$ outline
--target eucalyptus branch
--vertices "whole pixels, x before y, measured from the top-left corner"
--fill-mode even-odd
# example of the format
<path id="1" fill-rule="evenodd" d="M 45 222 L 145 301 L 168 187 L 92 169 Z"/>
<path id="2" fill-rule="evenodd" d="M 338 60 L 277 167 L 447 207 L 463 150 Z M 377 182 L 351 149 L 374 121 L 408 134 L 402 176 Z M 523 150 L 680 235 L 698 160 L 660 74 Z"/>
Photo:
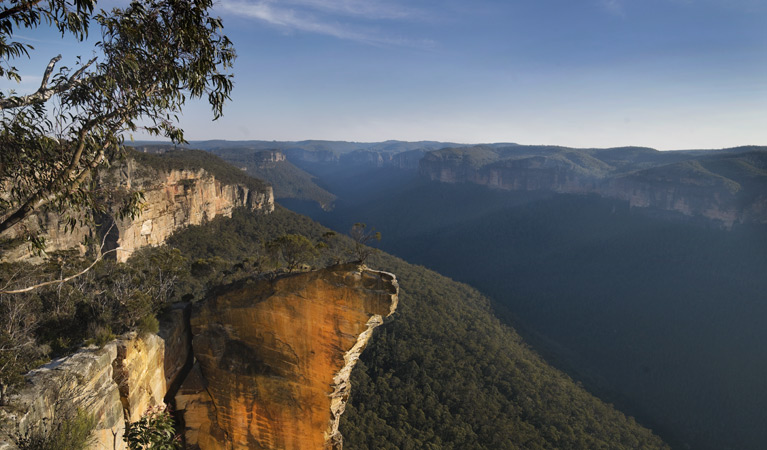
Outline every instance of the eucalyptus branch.
<path id="1" fill-rule="evenodd" d="M 183 141 L 183 130 L 171 121 L 171 115 L 179 113 L 186 99 L 207 96 L 216 118 L 220 116 L 222 106 L 230 97 L 232 83 L 227 72 L 236 56 L 230 40 L 221 33 L 221 20 L 210 16 L 213 0 L 180 1 L 170 0 L 138 0 L 125 7 L 93 13 L 94 0 L 13 0 L 9 6 L 0 5 L 0 42 L 0 56 L 10 60 L 35 49 L 12 41 L 15 26 L 31 31 L 44 21 L 66 35 L 82 40 L 86 35 L 89 21 L 97 21 L 101 28 L 102 40 L 94 44 L 102 63 L 95 63 L 95 58 L 69 71 L 60 67 L 61 56 L 53 57 L 44 68 L 39 88 L 28 95 L 0 92 L 0 116 L 4 130 L 0 182 L 16 182 L 21 186 L 11 191 L 8 199 L 3 198 L 0 213 L 0 235 L 48 203 L 54 203 L 60 208 L 70 205 L 89 207 L 93 200 L 81 194 L 90 173 L 111 156 L 107 150 L 121 141 L 121 132 L 138 128 L 137 122 L 142 119 L 155 126 L 143 127 L 151 133 L 165 135 L 175 141 Z M 60 109 L 51 112 L 47 107 L 57 99 L 61 100 Z M 14 67 L 6 76 L 19 79 Z M 67 138 L 55 142 L 54 135 Z"/>
<path id="2" fill-rule="evenodd" d="M 86 143 L 86 139 L 91 130 L 99 124 L 110 120 L 122 113 L 125 108 L 119 108 L 108 115 L 87 121 L 78 132 L 77 147 L 67 167 L 47 185 L 28 197 L 26 201 L 13 212 L 0 222 L 0 234 L 11 228 L 37 209 L 46 204 L 78 187 L 90 173 L 94 169 L 103 161 L 105 151 L 112 144 L 108 141 L 100 150 L 98 155 L 91 163 L 75 175 Z M 125 123 L 122 118 L 115 127 L 119 128 L 120 124 Z M 66 189 L 55 189 L 60 186 L 66 186 Z"/>
<path id="3" fill-rule="evenodd" d="M 0 20 L 8 19 L 21 12 L 29 10 L 36 5 L 42 1 L 40 0 L 34 0 L 22 3 L 21 3 L 11 8 L 6 9 L 0 12 Z"/>
<path id="4" fill-rule="evenodd" d="M 13 290 L 0 290 L 0 294 L 19 294 L 28 292 L 43 287 L 55 284 L 61 284 L 70 281 L 83 275 L 89 271 L 108 254 L 123 249 L 119 247 L 104 252 L 103 250 L 106 244 L 106 240 L 113 227 L 115 226 L 114 221 L 104 235 L 99 251 L 99 255 L 88 267 L 77 273 L 70 276 L 33 285 L 25 288 Z"/>
<path id="5" fill-rule="evenodd" d="M 55 66 L 61 59 L 61 54 L 51 59 L 45 70 L 40 87 L 35 93 L 20 97 L 14 96 L 0 99 L 0 110 L 25 106 L 45 102 L 55 95 L 69 90 L 83 82 L 82 76 L 86 69 L 94 63 L 97 58 L 93 58 L 75 72 L 70 77 L 63 81 L 57 83 L 53 86 L 48 86 L 49 80 Z"/>

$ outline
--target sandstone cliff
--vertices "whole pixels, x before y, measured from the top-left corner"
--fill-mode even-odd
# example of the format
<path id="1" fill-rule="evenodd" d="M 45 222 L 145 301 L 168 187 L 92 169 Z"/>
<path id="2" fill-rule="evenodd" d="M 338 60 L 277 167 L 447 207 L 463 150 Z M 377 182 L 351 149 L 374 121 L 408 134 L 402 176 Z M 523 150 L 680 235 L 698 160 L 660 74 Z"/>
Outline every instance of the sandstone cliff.
<path id="1" fill-rule="evenodd" d="M 122 439 L 126 420 L 136 421 L 148 407 L 161 404 L 166 388 L 163 365 L 165 348 L 162 339 L 155 335 L 140 337 L 133 334 L 112 342 L 100 349 L 93 347 L 82 350 L 74 355 L 51 363 L 27 375 L 28 386 L 11 398 L 10 406 L 3 407 L 0 412 L 4 427 L 0 436 L 0 449 L 15 449 L 8 434 L 13 435 L 17 431 L 23 435 L 32 430 L 38 430 L 46 424 L 64 419 L 78 409 L 93 415 L 97 420 L 92 449 L 119 450 L 126 448 Z"/>
<path id="2" fill-rule="evenodd" d="M 186 443 L 189 448 L 216 449 L 301 449 L 342 448 L 338 425 L 349 391 L 349 375 L 374 328 L 396 308 L 398 287 L 393 275 L 352 266 L 337 266 L 320 271 L 305 273 L 268 282 L 250 283 L 234 286 L 209 299 L 192 313 L 193 348 L 198 362 L 176 397 L 177 407 L 183 414 L 186 427 Z"/>
<path id="3" fill-rule="evenodd" d="M 204 169 L 190 170 L 186 169 L 160 170 L 138 164 L 133 160 L 128 160 L 123 166 L 118 174 L 110 173 L 106 175 L 106 183 L 118 186 L 126 191 L 138 189 L 144 192 L 144 207 L 139 215 L 133 219 L 116 220 L 118 235 L 115 244 L 121 248 L 117 253 L 117 260 L 124 261 L 133 252 L 141 247 L 161 245 L 176 230 L 191 225 L 198 225 L 219 216 L 231 217 L 233 209 L 237 207 L 245 207 L 253 211 L 270 212 L 274 209 L 274 200 L 271 187 L 265 186 L 259 191 L 240 184 L 224 184 Z"/>
<path id="4" fill-rule="evenodd" d="M 136 421 L 149 407 L 175 401 L 183 416 L 187 448 L 341 449 L 342 439 L 337 427 L 350 391 L 349 376 L 373 329 L 396 309 L 398 288 L 394 275 L 348 264 L 271 280 L 253 281 L 230 286 L 193 309 L 180 304 L 166 315 L 158 335 L 128 334 L 100 349 L 92 346 L 27 374 L 27 387 L 11 396 L 9 404 L 0 408 L 0 450 L 15 450 L 12 436 L 17 432 L 23 434 L 80 409 L 95 415 L 97 422 L 92 450 L 125 450 L 122 438 L 126 421 Z"/>
<path id="5" fill-rule="evenodd" d="M 95 178 L 97 190 L 109 192 L 112 197 L 124 196 L 133 191 L 142 191 L 144 195 L 143 207 L 138 217 L 120 219 L 118 214 L 119 206 L 115 204 L 105 214 L 94 217 L 98 230 L 86 224 L 79 224 L 74 230 L 66 231 L 59 214 L 41 213 L 31 217 L 11 230 L 4 238 L 12 239 L 20 236 L 25 228 L 33 232 L 42 231 L 47 244 L 46 251 L 77 249 L 82 253 L 87 249 L 83 244 L 86 240 L 100 243 L 108 231 L 106 250 L 119 247 L 115 254 L 118 261 L 124 261 L 136 250 L 142 247 L 160 245 L 176 230 L 191 225 L 196 225 L 219 216 L 230 217 L 234 208 L 241 206 L 260 213 L 269 213 L 275 208 L 272 187 L 265 184 L 225 183 L 206 169 L 165 166 L 154 167 L 146 162 L 147 156 L 134 154 L 113 167 L 100 171 Z M 4 249 L 2 255 L 4 261 L 28 260 L 35 261 L 27 246 L 22 244 L 10 249 Z M 79 217 L 84 219 L 88 213 L 83 213 Z M 141 162 L 136 159 L 140 156 L 144 158 Z M 151 158 L 164 158 L 159 155 Z"/>

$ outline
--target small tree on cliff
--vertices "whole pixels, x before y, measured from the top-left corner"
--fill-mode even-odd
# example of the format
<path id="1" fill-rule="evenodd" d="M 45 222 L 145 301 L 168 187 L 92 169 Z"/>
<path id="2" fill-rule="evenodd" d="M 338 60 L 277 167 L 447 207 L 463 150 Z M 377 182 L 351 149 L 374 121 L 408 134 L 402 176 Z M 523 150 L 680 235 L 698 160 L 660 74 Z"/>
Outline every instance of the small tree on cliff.
<path id="1" fill-rule="evenodd" d="M 352 251 L 352 254 L 356 261 L 363 265 L 367 259 L 376 250 L 367 245 L 373 241 L 381 241 L 381 232 L 376 232 L 374 228 L 368 229 L 366 223 L 355 223 L 352 227 L 349 233 L 354 242 L 354 247 Z"/>
<path id="2" fill-rule="evenodd" d="M 232 89 L 231 75 L 225 72 L 233 63 L 235 52 L 229 39 L 223 35 L 221 20 L 208 15 L 213 0 L 133 0 L 128 7 L 95 13 L 96 0 L 5 0 L 0 7 L 0 77 L 21 82 L 21 74 L 12 64 L 13 59 L 28 56 L 33 47 L 17 40 L 17 32 L 27 33 L 41 25 L 55 27 L 62 35 L 81 42 L 87 37 L 91 20 L 100 26 L 101 38 L 93 50 L 98 56 L 86 62 L 78 60 L 74 68 L 56 67 L 62 56 L 53 57 L 43 71 L 40 86 L 35 92 L 20 96 L 11 90 L 0 93 L 0 235 L 44 205 L 62 213 L 90 207 L 95 203 L 87 182 L 92 171 L 117 156 L 124 132 L 142 129 L 154 135 L 162 135 L 176 142 L 183 142 L 183 131 L 174 124 L 187 98 L 207 97 L 215 119 L 219 117 Z M 77 214 L 70 214 L 67 220 L 74 221 Z"/>
<path id="3" fill-rule="evenodd" d="M 308 238 L 302 235 L 292 234 L 286 234 L 266 244 L 267 251 L 276 262 L 280 260 L 284 261 L 289 272 L 293 272 L 303 264 L 307 264 L 317 257 L 318 253 L 317 249 Z"/>

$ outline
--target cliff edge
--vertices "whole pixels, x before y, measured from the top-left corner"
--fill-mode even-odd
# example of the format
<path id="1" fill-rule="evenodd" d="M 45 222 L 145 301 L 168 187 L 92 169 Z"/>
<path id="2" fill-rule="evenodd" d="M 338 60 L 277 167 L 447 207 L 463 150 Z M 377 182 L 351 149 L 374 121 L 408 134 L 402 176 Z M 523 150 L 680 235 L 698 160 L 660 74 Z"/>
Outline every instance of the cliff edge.
<path id="1" fill-rule="evenodd" d="M 337 427 L 350 390 L 349 376 L 373 329 L 396 309 L 398 298 L 398 286 L 394 275 L 352 265 L 342 265 L 268 281 L 234 285 L 212 297 L 193 311 L 191 320 L 194 352 L 197 363 L 176 396 L 177 408 L 183 413 L 187 448 L 220 449 L 340 449 L 343 441 Z"/>
<path id="2" fill-rule="evenodd" d="M 94 415 L 96 422 L 91 449 L 125 450 L 126 445 L 122 438 L 126 423 L 138 420 L 147 409 L 175 399 L 176 407 L 183 419 L 186 447 L 208 449 L 342 449 L 342 438 L 337 427 L 350 391 L 349 375 L 374 330 L 398 305 L 398 285 L 394 275 L 354 265 L 340 265 L 316 271 L 284 276 L 274 280 L 248 281 L 229 286 L 192 308 L 179 304 L 165 316 L 158 336 L 129 334 L 100 348 L 90 347 L 28 373 L 26 387 L 11 396 L 8 404 L 0 407 L 0 450 L 15 450 L 14 437 L 27 435 L 59 422 L 78 409 Z"/>
<path id="3" fill-rule="evenodd" d="M 419 173 L 423 178 L 444 183 L 470 183 L 511 191 L 538 191 L 571 194 L 593 194 L 625 201 L 633 208 L 647 208 L 676 213 L 690 217 L 700 217 L 720 223 L 727 228 L 740 223 L 767 223 L 767 147 L 747 147 L 709 151 L 683 151 L 663 152 L 646 148 L 582 149 L 547 146 L 516 146 L 506 147 L 476 146 L 465 148 L 450 148 L 429 152 L 419 162 Z"/>

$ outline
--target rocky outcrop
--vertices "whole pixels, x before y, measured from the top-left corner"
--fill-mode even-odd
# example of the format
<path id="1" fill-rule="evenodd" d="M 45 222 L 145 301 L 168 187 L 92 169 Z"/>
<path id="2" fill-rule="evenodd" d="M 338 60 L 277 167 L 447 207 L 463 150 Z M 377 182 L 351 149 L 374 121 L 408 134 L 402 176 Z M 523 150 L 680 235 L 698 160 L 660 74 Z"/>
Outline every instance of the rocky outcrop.
<path id="1" fill-rule="evenodd" d="M 81 222 L 72 230 L 65 229 L 65 222 L 59 214 L 42 213 L 33 216 L 7 233 L 3 238 L 12 239 L 22 236 L 25 229 L 34 233 L 42 231 L 48 252 L 75 249 L 83 253 L 87 250 L 83 242 L 101 243 L 106 233 L 106 250 L 115 249 L 117 261 L 124 261 L 135 251 L 143 247 L 160 245 L 175 231 L 190 225 L 198 225 L 219 216 L 230 217 L 234 208 L 243 207 L 258 213 L 269 213 L 275 208 L 272 187 L 265 184 L 256 189 L 242 184 L 225 184 L 205 170 L 155 168 L 137 163 L 134 159 L 130 159 L 99 173 L 96 182 L 99 189 L 111 192 L 113 197 L 124 196 L 133 191 L 142 191 L 144 198 L 142 210 L 136 217 L 119 219 L 119 202 L 113 202 L 106 214 L 100 214 L 94 218 L 94 227 Z M 2 261 L 28 260 L 32 262 L 39 262 L 24 244 L 3 250 Z M 85 213 L 81 213 L 78 218 L 86 218 Z"/>
<path id="2" fill-rule="evenodd" d="M 97 420 L 91 449 L 120 450 L 127 448 L 122 438 L 126 420 L 136 421 L 149 407 L 162 404 L 166 388 L 163 366 L 165 348 L 163 340 L 155 335 L 138 336 L 131 334 L 107 344 L 101 349 L 94 347 L 86 348 L 71 356 L 51 363 L 30 373 L 27 377 L 27 387 L 11 397 L 9 405 L 0 409 L 0 416 L 3 428 L 0 432 L 0 449 L 13 449 L 12 436 L 17 432 L 23 435 L 43 428 L 48 424 L 66 419 L 79 409 L 91 415 Z"/>
<path id="3" fill-rule="evenodd" d="M 270 213 L 274 207 L 274 200 L 271 186 L 257 192 L 242 185 L 222 183 L 204 170 L 171 170 L 166 172 L 152 169 L 128 161 L 116 181 L 110 181 L 111 185 L 117 183 L 126 191 L 139 189 L 144 192 L 144 207 L 137 217 L 115 221 L 118 235 L 112 244 L 120 248 L 117 252 L 117 261 L 124 261 L 136 250 L 143 247 L 161 245 L 175 231 L 190 225 L 198 225 L 219 216 L 230 217 L 234 208 L 243 207 L 253 211 Z"/>
<path id="4" fill-rule="evenodd" d="M 185 438 L 188 447 L 207 449 L 303 449 L 340 448 L 342 440 L 337 426 L 349 393 L 349 375 L 374 328 L 396 308 L 398 287 L 393 275 L 354 266 L 338 266 L 323 270 L 267 281 L 235 285 L 209 299 L 192 313 L 193 348 L 198 363 L 176 396 L 177 408 L 182 411 L 186 427 Z"/>
<path id="5" fill-rule="evenodd" d="M 337 427 L 350 390 L 349 376 L 373 331 L 397 307 L 398 283 L 393 275 L 353 265 L 346 265 L 269 280 L 244 282 L 229 287 L 193 308 L 178 304 L 163 318 L 159 335 L 128 334 L 100 348 L 90 347 L 27 374 L 27 386 L 11 397 L 7 405 L 0 408 L 0 450 L 14 450 L 13 436 L 44 428 L 48 424 L 63 420 L 81 409 L 97 419 L 92 450 L 125 450 L 123 435 L 126 421 L 136 421 L 151 407 L 175 400 L 177 409 L 182 413 L 187 447 L 207 449 L 340 449 L 343 441 Z"/>
<path id="6" fill-rule="evenodd" d="M 286 161 L 286 157 L 284 153 L 280 151 L 276 150 L 267 150 L 256 153 L 254 156 L 258 163 L 260 168 L 272 167 L 278 163 Z"/>

